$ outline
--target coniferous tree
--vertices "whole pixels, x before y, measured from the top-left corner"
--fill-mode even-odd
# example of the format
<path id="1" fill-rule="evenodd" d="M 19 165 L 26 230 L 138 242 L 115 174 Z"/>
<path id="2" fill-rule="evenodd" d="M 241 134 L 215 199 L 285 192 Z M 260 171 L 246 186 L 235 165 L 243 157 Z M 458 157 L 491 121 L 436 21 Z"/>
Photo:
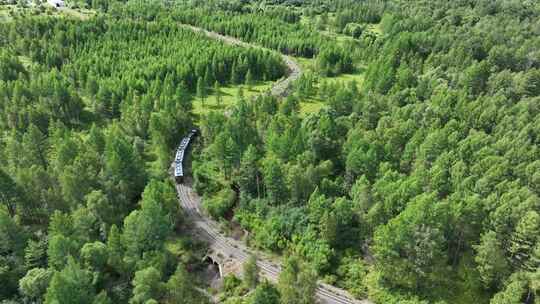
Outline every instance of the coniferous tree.
<path id="1" fill-rule="evenodd" d="M 197 303 L 202 302 L 198 297 L 193 287 L 193 280 L 190 275 L 185 268 L 185 266 L 180 264 L 177 267 L 176 271 L 169 279 L 166 284 L 167 296 L 168 301 L 173 302 L 171 303 L 186 304 Z"/>
<path id="2" fill-rule="evenodd" d="M 107 240 L 107 245 L 108 259 L 107 264 L 113 268 L 118 274 L 122 274 L 125 268 L 123 260 L 124 252 L 124 246 L 123 246 L 120 232 L 116 225 L 112 225 Z"/>
<path id="3" fill-rule="evenodd" d="M 252 304 L 280 304 L 280 295 L 278 290 L 271 284 L 267 282 L 263 282 L 257 286 L 249 303 Z"/>
<path id="4" fill-rule="evenodd" d="M 257 264 L 257 258 L 253 255 L 251 255 L 249 259 L 244 263 L 243 270 L 243 279 L 245 283 L 248 288 L 253 289 L 258 285 L 259 281 L 259 270 Z"/>
<path id="5" fill-rule="evenodd" d="M 0 168 L 0 204 L 4 205 L 6 209 L 12 218 L 14 216 L 18 205 L 20 206 L 24 202 L 22 193 L 19 187 L 11 177 Z"/>
<path id="6" fill-rule="evenodd" d="M 204 107 L 204 102 L 207 94 L 206 89 L 206 85 L 203 78 L 201 77 L 199 77 L 197 81 L 197 96 L 201 101 L 201 102 Z"/>
<path id="7" fill-rule="evenodd" d="M 315 273 L 300 262 L 298 258 L 291 256 L 285 259 L 282 271 L 279 278 L 278 286 L 281 296 L 281 303 L 286 304 L 309 304 L 314 302 L 314 298 L 316 286 L 316 278 Z"/>
<path id="8" fill-rule="evenodd" d="M 221 105 L 223 98 L 220 86 L 218 81 L 215 81 L 214 85 L 214 89 L 215 99 L 217 107 L 221 108 Z"/>
<path id="9" fill-rule="evenodd" d="M 58 303 L 89 304 L 93 303 L 95 296 L 95 292 L 92 283 L 92 276 L 90 272 L 81 268 L 81 266 L 71 257 L 69 257 L 66 266 L 62 270 L 55 272 L 47 289 L 45 297 L 45 303 L 48 304 Z"/>
<path id="10" fill-rule="evenodd" d="M 136 272 L 132 283 L 133 287 L 133 296 L 128 303 L 133 304 L 142 304 L 147 303 L 152 300 L 156 301 L 160 299 L 162 295 L 162 291 L 163 287 L 161 281 L 161 274 L 158 270 L 153 267 L 149 267 Z"/>
<path id="11" fill-rule="evenodd" d="M 483 282 L 488 287 L 496 287 L 500 285 L 509 272 L 509 266 L 500 243 L 496 237 L 496 232 L 490 231 L 482 236 L 480 245 L 474 248 L 477 252 L 475 259 L 478 266 L 477 267 Z"/>
<path id="12" fill-rule="evenodd" d="M 250 69 L 249 69 L 246 74 L 245 79 L 245 84 L 248 88 L 248 90 L 251 90 L 254 83 L 254 81 L 252 73 Z"/>
<path id="13" fill-rule="evenodd" d="M 510 251 L 513 264 L 519 268 L 523 268 L 526 262 L 530 259 L 536 244 L 537 244 L 540 233 L 540 217 L 538 213 L 534 211 L 528 211 L 525 215 L 518 223 L 515 231 L 512 236 Z"/>
<path id="14" fill-rule="evenodd" d="M 36 302 L 41 301 L 49 285 L 51 278 L 53 274 L 53 271 L 49 269 L 39 268 L 33 268 L 28 271 L 24 277 L 19 280 L 19 289 L 22 295 Z"/>

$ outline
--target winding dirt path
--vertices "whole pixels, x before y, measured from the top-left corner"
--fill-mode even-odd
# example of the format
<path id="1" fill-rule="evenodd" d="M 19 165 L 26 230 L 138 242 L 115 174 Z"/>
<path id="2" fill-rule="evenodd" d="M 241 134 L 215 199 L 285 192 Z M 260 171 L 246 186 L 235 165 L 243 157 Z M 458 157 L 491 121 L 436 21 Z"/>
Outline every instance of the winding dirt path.
<path id="1" fill-rule="evenodd" d="M 192 224 L 193 232 L 200 238 L 207 242 L 212 253 L 231 263 L 236 264 L 237 271 L 241 272 L 241 265 L 248 260 L 249 256 L 253 254 L 257 257 L 257 264 L 260 270 L 262 276 L 273 282 L 277 282 L 281 270 L 281 266 L 279 262 L 275 261 L 265 253 L 253 250 L 245 246 L 242 242 L 227 236 L 222 233 L 218 223 L 210 218 L 201 211 L 201 199 L 193 189 L 190 182 L 187 181 L 183 184 L 177 184 L 176 188 L 181 205 Z M 332 304 L 373 304 L 368 300 L 355 300 L 347 291 L 323 283 L 319 283 L 316 292 L 316 296 L 319 303 Z M 300 77 L 302 71 L 300 67 L 291 57 L 281 54 L 282 57 L 289 70 L 288 77 L 276 81 L 269 92 L 270 96 L 283 97 L 287 96 L 291 83 Z M 201 32 L 210 38 L 218 39 L 230 44 L 246 47 L 261 47 L 241 41 L 235 38 L 226 36 L 189 25 L 181 25 L 197 32 Z"/>
<path id="2" fill-rule="evenodd" d="M 287 97 L 289 89 L 291 84 L 300 77 L 302 73 L 302 69 L 298 64 L 292 57 L 279 53 L 282 58 L 288 69 L 288 73 L 287 77 L 279 79 L 273 85 L 269 93 L 273 96 L 280 97 Z M 265 49 L 265 48 L 249 43 L 245 42 L 233 37 L 227 36 L 222 35 L 218 33 L 209 31 L 201 28 L 186 24 L 180 25 L 193 31 L 202 33 L 211 38 L 215 39 L 220 40 L 228 44 L 251 48 L 256 48 Z M 276 51 L 268 50 L 274 52 Z"/>

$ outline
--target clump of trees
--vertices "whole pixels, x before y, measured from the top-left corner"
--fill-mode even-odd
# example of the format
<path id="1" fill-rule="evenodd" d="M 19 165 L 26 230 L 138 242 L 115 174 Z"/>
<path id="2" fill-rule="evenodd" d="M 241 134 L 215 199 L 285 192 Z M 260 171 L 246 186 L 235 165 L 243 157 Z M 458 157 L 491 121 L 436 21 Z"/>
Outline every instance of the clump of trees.
<path id="1" fill-rule="evenodd" d="M 198 26 L 223 34 L 239 38 L 246 41 L 256 43 L 269 48 L 274 49 L 286 54 L 295 55 L 305 57 L 313 57 L 318 53 L 321 45 L 325 44 L 323 37 L 317 33 L 310 31 L 297 23 L 290 23 L 279 18 L 274 17 L 270 14 L 256 12 L 250 13 L 236 13 L 228 11 L 217 11 L 207 7 L 196 7 L 184 6 L 172 12 L 172 17 L 176 20 L 181 22 Z"/>
<path id="2" fill-rule="evenodd" d="M 354 72 L 354 66 L 352 57 L 344 48 L 338 47 L 331 47 L 322 49 L 317 58 L 317 70 L 324 76 L 335 76 L 339 75 L 343 73 L 350 73 Z"/>

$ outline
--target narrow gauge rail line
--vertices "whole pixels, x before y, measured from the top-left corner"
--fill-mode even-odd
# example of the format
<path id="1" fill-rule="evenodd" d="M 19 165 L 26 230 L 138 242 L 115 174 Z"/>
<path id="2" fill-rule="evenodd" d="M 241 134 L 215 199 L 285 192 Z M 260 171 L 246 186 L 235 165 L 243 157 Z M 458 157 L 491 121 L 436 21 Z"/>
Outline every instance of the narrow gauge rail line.
<path id="1" fill-rule="evenodd" d="M 181 206 L 192 221 L 197 234 L 209 243 L 211 249 L 225 256 L 242 264 L 249 259 L 250 254 L 256 253 L 257 259 L 257 264 L 260 269 L 263 276 L 274 282 L 278 281 L 281 266 L 277 263 L 275 264 L 264 258 L 264 254 L 248 249 L 244 244 L 231 238 L 225 236 L 220 232 L 219 225 L 200 211 L 201 200 L 189 185 L 185 184 L 186 180 L 177 180 L 176 189 Z M 370 300 L 355 300 L 348 292 L 324 283 L 319 283 L 316 291 L 316 295 L 318 302 L 328 304 L 373 304 Z M 279 80 L 275 82 L 271 89 L 267 94 L 277 97 L 285 97 L 288 93 L 291 83 L 300 77 L 302 71 L 298 64 L 290 57 L 282 54 L 282 57 L 289 70 L 288 77 Z M 192 30 L 203 33 L 208 37 L 220 40 L 226 43 L 247 47 L 259 47 L 242 41 L 235 38 L 226 36 L 189 25 L 181 25 Z M 181 169 L 183 174 L 183 159 L 184 153 L 182 153 Z"/>
<path id="2" fill-rule="evenodd" d="M 247 262 L 249 256 L 248 251 L 243 244 L 233 239 L 223 236 L 220 232 L 216 222 L 208 218 L 199 211 L 199 199 L 194 193 L 190 187 L 182 184 L 176 186 L 182 207 L 191 219 L 200 236 L 210 243 L 210 248 L 228 258 L 233 259 L 241 263 Z M 316 290 L 317 296 L 322 303 L 339 304 L 362 303 L 368 304 L 370 302 L 354 300 L 341 290 L 334 291 L 335 288 L 321 282 Z M 276 283 L 281 270 L 280 266 L 275 266 L 271 263 L 258 258 L 257 264 L 261 270 L 263 276 Z"/>

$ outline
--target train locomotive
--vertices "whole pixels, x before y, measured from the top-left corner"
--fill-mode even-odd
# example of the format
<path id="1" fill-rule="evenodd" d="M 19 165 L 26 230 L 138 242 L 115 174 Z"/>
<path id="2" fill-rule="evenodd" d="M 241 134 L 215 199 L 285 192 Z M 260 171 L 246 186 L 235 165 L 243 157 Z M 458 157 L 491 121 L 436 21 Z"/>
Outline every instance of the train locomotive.
<path id="1" fill-rule="evenodd" d="M 174 163 L 174 176 L 176 183 L 183 183 L 184 179 L 184 157 L 189 146 L 193 139 L 198 133 L 198 129 L 192 129 L 187 136 L 182 139 L 180 144 L 176 151 Z"/>

